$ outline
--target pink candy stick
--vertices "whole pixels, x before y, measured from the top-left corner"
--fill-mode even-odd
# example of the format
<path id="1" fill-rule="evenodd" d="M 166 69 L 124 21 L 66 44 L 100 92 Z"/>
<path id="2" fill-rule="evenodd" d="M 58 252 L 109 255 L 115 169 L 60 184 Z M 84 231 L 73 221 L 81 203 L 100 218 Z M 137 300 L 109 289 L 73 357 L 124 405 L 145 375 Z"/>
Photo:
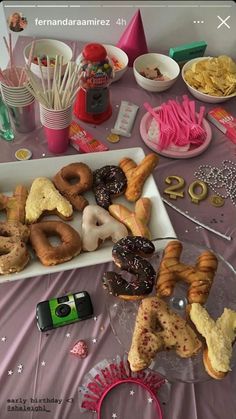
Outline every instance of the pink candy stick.
<path id="1" fill-rule="evenodd" d="M 198 123 L 201 127 L 202 125 L 202 123 L 205 111 L 205 106 L 201 106 L 199 111 L 198 118 Z"/>

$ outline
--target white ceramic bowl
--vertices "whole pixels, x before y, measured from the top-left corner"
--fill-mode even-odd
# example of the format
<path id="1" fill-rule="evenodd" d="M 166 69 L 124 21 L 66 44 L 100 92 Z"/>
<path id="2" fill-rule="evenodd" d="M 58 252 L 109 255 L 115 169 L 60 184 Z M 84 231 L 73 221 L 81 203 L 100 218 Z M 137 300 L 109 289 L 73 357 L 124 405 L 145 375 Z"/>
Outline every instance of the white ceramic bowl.
<path id="1" fill-rule="evenodd" d="M 58 40 L 48 39 L 40 39 L 35 41 L 34 56 L 40 56 L 47 55 L 50 57 L 56 57 L 57 54 L 63 56 L 62 76 L 64 74 L 66 67 L 67 63 L 71 61 L 73 54 L 72 50 L 67 44 L 63 42 Z M 32 62 L 31 67 L 31 71 L 37 76 L 41 79 L 41 75 L 39 65 Z M 27 64 L 28 62 L 32 42 L 25 47 L 23 52 L 25 61 Z M 42 71 L 44 79 L 47 79 L 47 67 L 42 66 Z M 49 70 L 50 78 L 53 78 L 54 71 L 54 67 L 50 67 Z"/>
<path id="2" fill-rule="evenodd" d="M 115 76 L 112 82 L 115 82 L 119 80 L 123 76 L 126 71 L 128 67 L 128 63 L 129 59 L 126 53 L 121 49 L 115 46 L 106 44 L 103 44 L 107 52 L 107 54 L 110 59 L 114 58 L 117 59 L 122 66 L 122 68 L 117 70 L 115 68 Z"/>
<path id="3" fill-rule="evenodd" d="M 221 103 L 226 101 L 232 98 L 236 95 L 235 93 L 227 96 L 214 96 L 199 91 L 193 87 L 189 85 L 184 76 L 186 71 L 187 70 L 191 68 L 194 62 L 196 62 L 201 61 L 205 59 L 211 58 L 213 57 L 198 57 L 200 58 L 196 58 L 189 61 L 183 66 L 181 74 L 182 74 L 182 78 L 191 94 L 197 99 L 203 102 L 208 103 Z"/>
<path id="4" fill-rule="evenodd" d="M 179 65 L 173 59 L 166 55 L 155 53 L 147 53 L 136 58 L 133 64 L 133 70 L 136 81 L 141 87 L 148 91 L 153 92 L 159 92 L 164 91 L 170 88 L 176 81 L 180 72 Z M 158 80 L 152 80 L 148 79 L 140 74 L 140 70 L 141 71 L 148 67 L 154 68 L 152 67 L 157 66 L 162 74 L 168 77 L 170 79 L 164 81 Z"/>

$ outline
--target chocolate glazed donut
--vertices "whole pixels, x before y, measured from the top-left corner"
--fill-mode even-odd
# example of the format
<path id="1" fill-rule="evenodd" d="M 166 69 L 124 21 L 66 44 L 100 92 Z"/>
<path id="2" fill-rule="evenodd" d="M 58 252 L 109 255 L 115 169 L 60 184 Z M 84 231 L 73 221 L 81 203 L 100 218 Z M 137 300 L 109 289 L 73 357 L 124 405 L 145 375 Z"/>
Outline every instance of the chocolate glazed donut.
<path id="1" fill-rule="evenodd" d="M 93 184 L 96 203 L 100 206 L 106 209 L 112 204 L 111 197 L 114 196 L 118 196 L 122 194 L 125 190 L 127 185 L 127 180 L 125 175 L 122 169 L 117 166 L 113 165 L 108 165 L 94 171 L 93 176 Z"/>
<path id="2" fill-rule="evenodd" d="M 126 300 L 137 300 L 142 298 L 151 292 L 154 284 L 156 274 L 154 269 L 150 263 L 143 258 L 150 256 L 154 253 L 155 249 L 154 245 L 149 239 L 138 236 L 128 236 L 118 241 L 113 247 L 112 254 L 114 262 L 119 268 L 130 273 L 134 274 L 135 278 L 129 282 L 119 274 L 113 271 L 104 272 L 102 279 L 104 288 L 108 290 L 110 294 Z"/>

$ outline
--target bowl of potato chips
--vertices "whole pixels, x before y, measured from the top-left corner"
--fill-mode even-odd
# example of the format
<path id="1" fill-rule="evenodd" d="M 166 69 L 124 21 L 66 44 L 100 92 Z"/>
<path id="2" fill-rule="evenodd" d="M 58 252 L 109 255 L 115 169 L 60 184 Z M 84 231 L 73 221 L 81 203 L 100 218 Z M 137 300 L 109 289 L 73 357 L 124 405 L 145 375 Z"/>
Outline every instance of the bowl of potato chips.
<path id="1" fill-rule="evenodd" d="M 211 103 L 219 103 L 224 102 L 236 96 L 236 62 L 229 56 L 222 55 L 218 57 L 204 57 L 196 58 L 187 62 L 182 69 L 182 77 L 188 89 L 194 97 L 204 102 Z"/>

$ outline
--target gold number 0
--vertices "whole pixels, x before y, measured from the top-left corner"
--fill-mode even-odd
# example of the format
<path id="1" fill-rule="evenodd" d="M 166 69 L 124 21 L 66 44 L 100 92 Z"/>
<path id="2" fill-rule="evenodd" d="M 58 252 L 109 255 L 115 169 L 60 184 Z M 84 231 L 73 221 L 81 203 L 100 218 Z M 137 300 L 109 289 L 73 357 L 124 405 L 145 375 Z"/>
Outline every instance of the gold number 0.
<path id="1" fill-rule="evenodd" d="M 208 191 L 207 185 L 205 182 L 198 180 L 196 180 L 189 185 L 188 192 L 191 198 L 191 201 L 194 203 L 198 204 L 199 202 L 199 201 L 203 200 L 207 197 Z M 201 191 L 200 193 L 196 193 L 194 189 L 198 187 L 200 187 Z"/>

